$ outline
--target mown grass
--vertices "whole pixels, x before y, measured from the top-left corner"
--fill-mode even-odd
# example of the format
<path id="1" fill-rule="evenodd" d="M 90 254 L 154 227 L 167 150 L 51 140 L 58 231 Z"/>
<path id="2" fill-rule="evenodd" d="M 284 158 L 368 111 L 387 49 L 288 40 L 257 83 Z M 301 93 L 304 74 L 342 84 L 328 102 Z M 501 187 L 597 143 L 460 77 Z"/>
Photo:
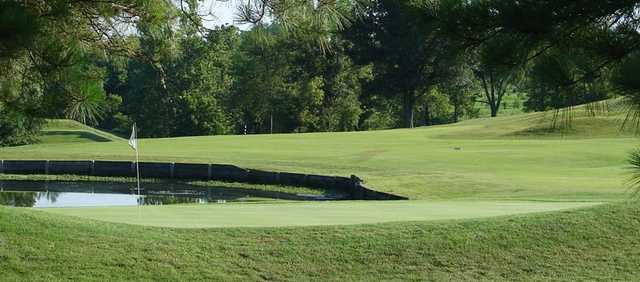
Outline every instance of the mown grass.
<path id="1" fill-rule="evenodd" d="M 75 143 L 98 142 L 121 141 L 124 139 L 113 134 L 92 128 L 76 121 L 70 120 L 53 119 L 47 121 L 42 131 L 42 135 L 39 138 L 40 143 L 46 144 L 65 143 Z"/>
<path id="2" fill-rule="evenodd" d="M 633 281 L 640 276 L 640 237 L 635 235 L 640 227 L 640 209 L 636 203 L 599 206 L 592 208 L 536 215 L 514 216 L 486 220 L 398 223 L 369 225 L 292 228 L 261 228 L 187 229 L 151 228 L 86 220 L 23 209 L 0 208 L 0 270 L 3 280 L 50 281 L 59 280 L 103 281 L 136 280 L 341 280 L 481 280 L 492 281 L 607 280 Z"/>
<path id="3" fill-rule="evenodd" d="M 62 209 L 48 211 L 0 207 L 0 273 L 5 280 L 296 280 L 483 280 L 487 281 L 610 280 L 632 281 L 640 277 L 640 238 L 636 234 L 640 226 L 640 208 L 637 202 L 625 202 L 630 196 L 625 183 L 627 154 L 638 144 L 632 132 L 618 130 L 623 114 L 614 111 L 594 118 L 576 111 L 571 128 L 551 128 L 552 114 L 538 113 L 466 121 L 459 124 L 418 129 L 369 132 L 281 135 L 199 137 L 141 140 L 142 160 L 229 163 L 251 168 L 338 175 L 358 174 L 371 188 L 408 196 L 414 200 L 388 203 L 346 202 L 343 208 L 336 203 L 297 204 L 293 203 L 157 207 L 149 209 Z M 94 159 L 131 160 L 132 154 L 125 141 L 99 143 L 46 144 L 0 149 L 0 159 Z M 516 212 L 545 212 L 545 205 L 569 208 L 609 201 L 616 203 L 580 209 L 533 214 L 504 216 Z M 280 227 L 189 229 L 146 227 L 141 225 L 195 227 L 230 226 L 244 217 L 245 226 L 276 226 Z M 314 205 L 323 205 L 328 208 L 313 212 Z M 281 227 L 288 225 L 323 225 L 304 227 Z M 503 216 L 499 218 L 473 219 L 482 216 Z M 130 224 L 109 223 L 104 221 L 125 222 Z M 368 224 L 339 226 L 351 223 Z"/>
<path id="4" fill-rule="evenodd" d="M 598 203 L 572 202 L 554 202 L 458 201 L 431 201 L 418 200 L 414 201 L 383 201 L 297 202 L 245 203 L 235 203 L 200 205 L 183 205 L 127 207 L 64 208 L 46 209 L 47 212 L 118 223 L 124 223 L 138 225 L 164 227 L 193 228 L 234 227 L 269 227 L 368 224 L 388 222 L 446 220 L 471 219 L 530 213 L 554 211 L 591 206 Z"/>
<path id="5" fill-rule="evenodd" d="M 156 139 L 144 139 L 140 141 L 141 161 L 164 161 L 233 164 L 249 168 L 343 176 L 358 175 L 373 189 L 418 199 L 450 200 L 454 199 L 519 200 L 611 201 L 624 199 L 629 196 L 624 182 L 627 177 L 626 162 L 628 153 L 636 147 L 637 141 L 630 132 L 618 130 L 622 117 L 619 111 L 592 118 L 579 108 L 575 112 L 574 127 L 565 131 L 547 129 L 551 124 L 551 113 L 537 113 L 491 119 L 470 120 L 458 124 L 425 128 L 364 132 L 195 137 Z M 0 159 L 75 159 L 130 160 L 135 156 L 125 141 L 109 142 L 45 144 L 0 149 Z"/>

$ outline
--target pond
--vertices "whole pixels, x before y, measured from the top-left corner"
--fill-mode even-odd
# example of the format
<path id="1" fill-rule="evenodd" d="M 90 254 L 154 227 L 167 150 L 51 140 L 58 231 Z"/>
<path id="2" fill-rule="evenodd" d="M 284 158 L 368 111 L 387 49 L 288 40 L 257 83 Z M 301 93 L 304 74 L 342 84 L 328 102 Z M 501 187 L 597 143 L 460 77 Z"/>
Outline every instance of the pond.
<path id="1" fill-rule="evenodd" d="M 347 199 L 346 195 L 335 193 L 300 194 L 278 191 L 270 191 L 263 189 L 256 189 L 232 187 L 227 187 L 223 185 L 209 186 L 199 186 L 177 182 L 144 183 L 139 196 L 135 184 L 127 183 L 55 181 L 0 181 L 0 205 L 19 207 L 52 208 L 59 207 L 88 207 L 111 206 L 159 205 L 176 204 L 201 204 L 235 202 L 279 200 L 293 200 L 302 201 Z"/>

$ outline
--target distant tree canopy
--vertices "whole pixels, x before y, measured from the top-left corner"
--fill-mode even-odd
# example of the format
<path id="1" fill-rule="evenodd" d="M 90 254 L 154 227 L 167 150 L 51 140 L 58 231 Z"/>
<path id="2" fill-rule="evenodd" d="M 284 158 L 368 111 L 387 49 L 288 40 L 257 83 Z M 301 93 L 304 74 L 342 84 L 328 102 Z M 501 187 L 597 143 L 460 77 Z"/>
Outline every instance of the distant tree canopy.
<path id="1" fill-rule="evenodd" d="M 106 101 L 104 83 L 105 73 L 94 59 L 112 51 L 127 56 L 135 56 L 135 50 L 121 33 L 139 24 L 158 25 L 165 22 L 170 17 L 169 6 L 165 2 L 135 1 L 88 1 L 48 0 L 46 1 L 3 1 L 0 6 L 0 107 L 3 113 L 12 113 L 0 122 L 0 143 L 7 145 L 21 144 L 33 141 L 38 128 L 40 118 L 56 116 L 63 116 L 79 120 L 86 123 L 96 123 L 103 118 L 103 105 Z"/>
<path id="2" fill-rule="evenodd" d="M 487 60 L 494 68 L 511 69 L 515 71 L 524 71 L 529 89 L 530 108 L 536 110 L 564 107 L 586 102 L 605 99 L 613 94 L 622 94 L 632 99 L 638 92 L 625 87 L 620 80 L 611 79 L 611 74 L 620 73 L 620 68 L 625 66 L 629 67 L 640 46 L 639 21 L 639 2 L 626 0 L 584 1 L 501 1 L 473 1 L 458 5 L 453 5 L 452 13 L 444 18 L 450 34 L 468 42 L 470 48 L 495 52 L 497 44 L 503 47 L 496 55 L 501 57 Z M 480 59 L 480 65 L 487 65 L 486 59 Z"/>
<path id="3" fill-rule="evenodd" d="M 414 113 L 419 98 L 431 90 L 435 86 L 448 80 L 455 69 L 456 58 L 460 53 L 458 41 L 451 40 L 442 31 L 439 21 L 437 8 L 433 11 L 410 1 L 382 0 L 365 2 L 363 9 L 356 10 L 357 21 L 346 31 L 346 36 L 353 44 L 351 52 L 361 63 L 372 63 L 375 79 L 371 82 L 374 86 L 369 89 L 369 95 L 396 96 L 402 102 L 402 126 L 407 127 L 413 127 L 415 120 Z"/>
<path id="4" fill-rule="evenodd" d="M 640 1 L 620 0 L 535 0 L 513 1 L 489 0 L 334 0 L 330 1 L 292 0 L 239 1 L 238 19 L 253 26 L 245 32 L 230 26 L 210 28 L 203 26 L 201 0 L 41 0 L 27 1 L 15 0 L 0 2 L 0 145 L 13 145 L 34 142 L 43 118 L 69 118 L 126 135 L 133 120 L 139 124 L 144 137 L 253 133 L 369 130 L 393 127 L 410 127 L 452 122 L 477 115 L 479 105 L 486 105 L 492 117 L 499 115 L 506 97 L 516 91 L 526 93 L 525 109 L 538 111 L 565 107 L 622 95 L 640 113 L 640 84 L 634 76 L 640 68 Z"/>

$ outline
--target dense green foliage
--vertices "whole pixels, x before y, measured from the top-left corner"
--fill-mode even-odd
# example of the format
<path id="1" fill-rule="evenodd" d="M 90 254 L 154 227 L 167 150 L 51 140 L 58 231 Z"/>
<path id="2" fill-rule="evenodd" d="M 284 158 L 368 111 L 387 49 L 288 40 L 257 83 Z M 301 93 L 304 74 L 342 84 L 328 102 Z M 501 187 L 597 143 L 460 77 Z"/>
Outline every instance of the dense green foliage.
<path id="1" fill-rule="evenodd" d="M 233 134 L 368 130 L 393 127 L 410 127 L 454 122 L 483 113 L 475 105 L 486 104 L 491 117 L 497 116 L 507 96 L 523 92 L 526 110 L 538 111 L 561 108 L 623 95 L 634 105 L 638 105 L 636 81 L 631 75 L 636 68 L 640 40 L 637 1 L 531 1 L 509 2 L 495 0 L 479 1 L 444 0 L 434 1 L 369 0 L 365 1 L 330 1 L 284 0 L 240 1 L 239 18 L 253 25 L 245 31 L 229 26 L 205 28 L 199 15 L 201 1 L 151 1 L 134 0 L 78 1 L 57 0 L 53 1 L 6 1 L 2 3 L 0 50 L 0 108 L 3 114 L 0 134 L 3 146 L 33 142 L 41 118 L 70 118 L 125 135 L 133 121 L 139 124 L 141 136 L 156 137 Z"/>
<path id="2" fill-rule="evenodd" d="M 33 141 L 41 119 L 45 117 L 66 117 L 93 124 L 103 117 L 103 109 L 106 99 L 103 85 L 105 72 L 94 63 L 96 54 L 104 54 L 105 50 L 120 50 L 125 46 L 117 36 L 118 32 L 115 26 L 123 25 L 121 29 L 131 27 L 132 19 L 154 25 L 162 24 L 165 15 L 161 3 L 151 3 L 143 0 L 135 1 L 122 0 L 106 1 L 77 1 L 55 0 L 53 1 L 3 1 L 0 5 L 2 15 L 0 25 L 0 107 L 3 117 L 0 141 L 3 145 L 14 145 L 27 143 Z"/>

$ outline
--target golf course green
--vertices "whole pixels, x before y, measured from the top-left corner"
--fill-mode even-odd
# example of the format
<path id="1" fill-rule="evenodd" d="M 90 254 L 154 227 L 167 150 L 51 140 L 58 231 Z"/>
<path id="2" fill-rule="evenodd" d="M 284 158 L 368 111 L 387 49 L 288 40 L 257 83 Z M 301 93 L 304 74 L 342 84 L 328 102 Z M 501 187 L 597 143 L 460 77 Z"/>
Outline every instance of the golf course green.
<path id="1" fill-rule="evenodd" d="M 563 130 L 550 129 L 551 113 L 533 113 L 500 118 L 471 120 L 452 125 L 423 128 L 364 132 L 194 137 L 140 140 L 141 161 L 165 161 L 232 164 L 248 168 L 344 176 L 356 173 L 371 189 L 407 196 L 409 201 L 282 202 L 128 207 L 32 209 L 0 207 L 0 267 L 7 279 L 56 280 L 202 279 L 318 280 L 322 277 L 333 277 L 338 280 L 362 279 L 533 280 L 630 279 L 638 275 L 640 237 L 634 236 L 640 225 L 640 208 L 629 202 L 633 191 L 626 183 L 629 177 L 626 158 L 638 143 L 631 133 L 620 129 L 621 113 L 613 112 L 593 117 L 579 108 L 573 113 L 572 128 Z M 41 144 L 0 149 L 0 159 L 99 160 L 131 160 L 133 155 L 125 140 L 115 137 L 105 142 L 90 136 L 92 129 L 80 134 L 66 134 L 64 128 L 65 121 L 58 121 Z"/>
<path id="2" fill-rule="evenodd" d="M 293 203 L 202 205 L 175 205 L 134 207 L 58 208 L 46 209 L 47 212 L 64 215 L 69 215 L 105 221 L 151 226 L 186 228 L 240 227 L 267 227 L 366 224 L 388 222 L 442 220 L 478 218 L 551 211 L 592 206 L 598 203 L 572 202 L 502 202 L 478 201 L 474 202 L 462 201 L 444 202 L 419 200 L 411 201 L 360 202 L 354 201 L 332 202 Z"/>

